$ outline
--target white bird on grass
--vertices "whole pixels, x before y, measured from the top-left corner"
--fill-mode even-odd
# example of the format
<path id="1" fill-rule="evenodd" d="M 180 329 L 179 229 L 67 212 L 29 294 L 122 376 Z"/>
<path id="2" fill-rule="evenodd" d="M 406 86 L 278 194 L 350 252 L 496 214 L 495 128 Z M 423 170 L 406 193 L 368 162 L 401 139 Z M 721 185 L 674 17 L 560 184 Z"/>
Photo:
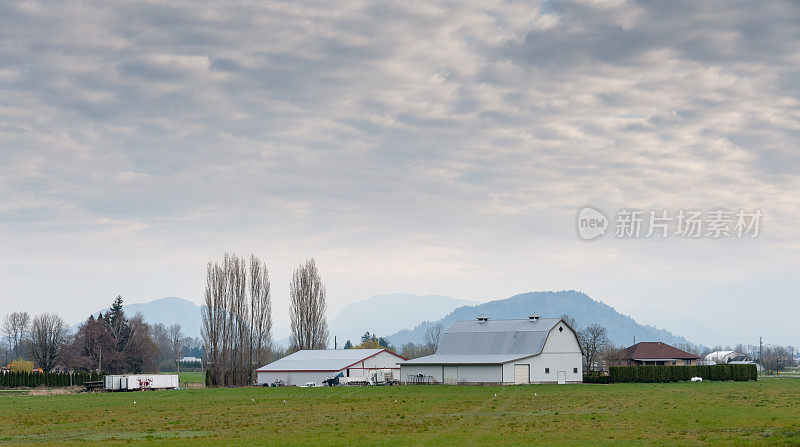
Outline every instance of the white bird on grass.
<path id="1" fill-rule="evenodd" d="M 133 404 L 136 404 L 136 402 L 134 399 Z"/>
<path id="2" fill-rule="evenodd" d="M 283 400 L 283 403 L 286 404 L 287 403 L 286 400 Z"/>
<path id="3" fill-rule="evenodd" d="M 535 395 L 534 393 L 535 397 L 539 397 L 539 396 L 536 392 Z"/>
<path id="4" fill-rule="evenodd" d="M 254 402 L 254 399 L 250 398 L 252 399 L 250 400 Z"/>

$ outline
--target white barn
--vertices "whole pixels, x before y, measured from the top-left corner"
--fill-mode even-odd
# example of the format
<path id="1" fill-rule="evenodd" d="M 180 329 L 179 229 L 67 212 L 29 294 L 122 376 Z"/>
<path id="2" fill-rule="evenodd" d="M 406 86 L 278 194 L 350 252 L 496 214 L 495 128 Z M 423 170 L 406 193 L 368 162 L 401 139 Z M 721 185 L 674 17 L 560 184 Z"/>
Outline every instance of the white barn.
<path id="1" fill-rule="evenodd" d="M 279 380 L 288 385 L 301 385 L 308 382 L 314 382 L 320 386 L 324 380 L 341 372 L 344 377 L 362 377 L 370 375 L 374 370 L 383 369 L 392 369 L 396 377 L 401 372 L 397 363 L 406 359 L 386 349 L 341 349 L 339 350 L 301 350 L 262 367 L 256 370 L 258 384 L 272 384 Z"/>
<path id="2" fill-rule="evenodd" d="M 436 354 L 401 362 L 401 380 L 409 384 L 418 378 L 430 376 L 439 383 L 452 384 L 486 384 L 581 383 L 583 378 L 582 353 L 575 330 L 561 319 L 546 319 L 532 316 L 524 320 L 493 320 L 483 317 L 473 321 L 456 322 L 443 335 Z"/>

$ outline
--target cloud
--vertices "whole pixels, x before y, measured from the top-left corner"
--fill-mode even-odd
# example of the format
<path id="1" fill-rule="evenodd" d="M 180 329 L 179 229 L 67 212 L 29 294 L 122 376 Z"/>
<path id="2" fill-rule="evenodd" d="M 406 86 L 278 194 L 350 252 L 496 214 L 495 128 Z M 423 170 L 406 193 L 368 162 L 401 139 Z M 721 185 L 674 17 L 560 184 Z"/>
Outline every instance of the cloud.
<path id="1" fill-rule="evenodd" d="M 159 2 L 123 1 L 106 4 L 17 1 L 0 3 L 0 239 L 10 293 L 47 304 L 64 294 L 89 303 L 120 293 L 144 297 L 200 294 L 203 263 L 227 250 L 255 251 L 268 257 L 284 276 L 304 256 L 317 255 L 331 271 L 333 310 L 367 294 L 406 290 L 478 299 L 508 295 L 521 290 L 582 287 L 621 307 L 635 303 L 650 280 L 669 285 L 683 278 L 679 270 L 662 276 L 654 270 L 685 263 L 703 273 L 709 263 L 732 263 L 742 275 L 797 271 L 795 224 L 800 216 L 797 145 L 800 8 L 790 1 L 731 6 L 723 2 L 468 2 L 432 4 L 415 2 Z M 652 265 L 648 278 L 631 279 L 609 263 L 594 274 L 572 227 L 576 210 L 589 203 L 600 207 L 714 208 L 763 208 L 768 216 L 764 237 L 731 259 L 728 247 L 675 244 L 665 249 L 663 261 L 647 245 L 606 246 L 596 255 L 628 265 Z M 53 273 L 52 280 L 31 290 L 25 286 L 38 268 Z M 107 281 L 84 287 L 96 268 L 107 271 Z M 775 307 L 796 310 L 796 305 L 782 300 Z M 707 303 L 709 309 L 720 306 L 720 296 Z M 696 277 L 710 288 L 715 279 Z"/>

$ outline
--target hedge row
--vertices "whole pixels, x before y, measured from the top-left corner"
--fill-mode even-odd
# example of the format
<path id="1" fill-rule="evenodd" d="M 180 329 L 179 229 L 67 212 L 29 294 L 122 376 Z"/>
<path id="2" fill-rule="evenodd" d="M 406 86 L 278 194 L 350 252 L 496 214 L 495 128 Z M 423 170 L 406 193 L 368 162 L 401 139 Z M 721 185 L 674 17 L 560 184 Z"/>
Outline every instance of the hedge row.
<path id="1" fill-rule="evenodd" d="M 642 383 L 687 381 L 694 377 L 700 377 L 704 380 L 717 381 L 742 381 L 757 380 L 757 369 L 755 364 L 723 364 L 717 365 L 671 366 L 624 366 L 610 367 L 610 381 L 614 383 L 629 383 L 633 382 Z"/>
<path id="2" fill-rule="evenodd" d="M 73 385 L 81 385 L 85 382 L 90 381 L 98 381 L 102 380 L 102 374 L 93 372 L 89 373 L 59 373 L 53 372 L 49 373 L 29 372 L 23 372 L 17 371 L 0 373 L 0 388 L 37 387 L 41 386 L 50 387 L 61 387 Z"/>
<path id="3" fill-rule="evenodd" d="M 611 383 L 611 378 L 608 374 L 592 373 L 584 373 L 583 378 L 583 383 L 593 383 L 606 384 Z"/>

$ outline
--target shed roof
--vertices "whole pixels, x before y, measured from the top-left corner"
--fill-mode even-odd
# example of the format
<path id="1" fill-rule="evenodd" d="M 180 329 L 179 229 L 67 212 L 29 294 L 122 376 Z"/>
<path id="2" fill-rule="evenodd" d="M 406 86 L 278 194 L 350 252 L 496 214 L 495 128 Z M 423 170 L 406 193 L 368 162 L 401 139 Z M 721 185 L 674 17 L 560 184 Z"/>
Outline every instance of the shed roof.
<path id="1" fill-rule="evenodd" d="M 416 364 L 499 364 L 540 354 L 551 330 L 562 320 L 557 318 L 541 319 L 535 320 L 512 320 L 462 321 L 454 323 L 444 334 L 435 354 L 402 362 L 407 365 Z"/>
<path id="2" fill-rule="evenodd" d="M 385 351 L 397 357 L 399 362 L 406 359 L 386 349 L 340 349 L 338 350 L 301 350 L 275 361 L 256 370 L 256 372 L 299 371 L 339 371 L 376 355 Z"/>
<path id="3" fill-rule="evenodd" d="M 618 358 L 629 360 L 658 360 L 681 359 L 699 359 L 700 357 L 686 352 L 669 345 L 662 342 L 641 342 L 627 348 L 620 350 L 617 354 Z"/>

